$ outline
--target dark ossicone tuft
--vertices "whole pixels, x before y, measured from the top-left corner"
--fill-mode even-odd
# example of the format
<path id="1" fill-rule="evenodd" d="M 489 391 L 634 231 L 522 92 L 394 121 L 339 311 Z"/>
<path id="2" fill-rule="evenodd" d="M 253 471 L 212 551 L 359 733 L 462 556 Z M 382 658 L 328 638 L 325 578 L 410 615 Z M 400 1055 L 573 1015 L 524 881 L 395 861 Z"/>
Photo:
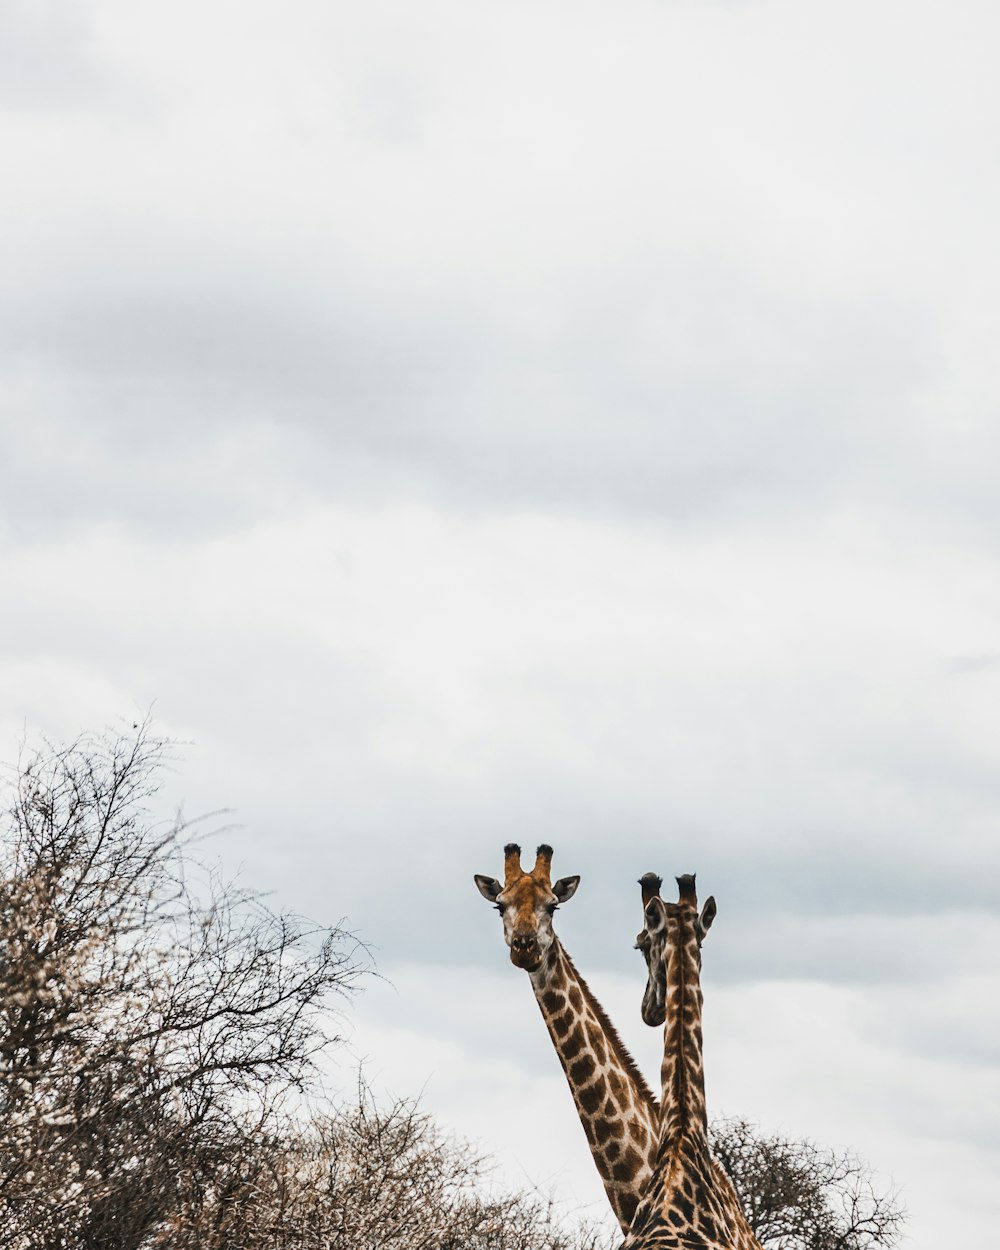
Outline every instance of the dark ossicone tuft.
<path id="1" fill-rule="evenodd" d="M 659 896 L 662 879 L 659 875 L 653 872 L 647 872 L 638 880 L 642 890 L 642 901 L 644 906 L 654 897 Z"/>
<path id="2" fill-rule="evenodd" d="M 509 843 L 504 846 L 504 855 L 516 854 L 520 855 L 521 851 L 520 846 L 514 843 Z"/>
<path id="3" fill-rule="evenodd" d="M 553 854 L 553 848 L 547 844 L 543 843 L 536 848 L 536 855 L 545 855 L 551 857 Z"/>
<path id="4" fill-rule="evenodd" d="M 677 884 L 679 889 L 679 897 L 680 901 L 696 902 L 696 890 L 695 886 L 696 874 L 684 874 L 675 878 Z"/>

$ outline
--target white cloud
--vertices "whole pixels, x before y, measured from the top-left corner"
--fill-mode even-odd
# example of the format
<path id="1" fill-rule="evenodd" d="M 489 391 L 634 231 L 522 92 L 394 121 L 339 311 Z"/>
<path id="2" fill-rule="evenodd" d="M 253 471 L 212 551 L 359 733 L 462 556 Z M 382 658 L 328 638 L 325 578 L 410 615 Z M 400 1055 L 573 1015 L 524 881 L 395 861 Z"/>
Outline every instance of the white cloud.
<path id="1" fill-rule="evenodd" d="M 568 22 L 561 4 L 471 10 L 457 4 L 353 6 L 183 5 L 156 14 L 111 2 L 91 5 L 87 55 L 142 89 L 144 104 L 0 119 L 7 157 L 19 170 L 4 205 L 6 379 L 22 379 L 20 418 L 60 429 L 83 420 L 102 459 L 118 459 L 132 442 L 164 448 L 177 494 L 208 495 L 197 465 L 217 426 L 296 431 L 258 496 L 343 492 L 358 472 L 383 499 L 403 484 L 453 501 L 617 509 L 724 521 L 863 498 L 927 508 L 980 525 L 996 516 L 982 457 L 997 379 L 982 331 L 996 274 L 990 242 L 1000 184 L 981 159 L 997 89 L 986 49 L 996 13 L 975 3 L 953 6 L 945 20 L 933 5 L 845 5 L 826 15 L 789 5 L 584 7 Z M 135 491 L 84 492 L 74 508 L 8 479 L 19 509 L 166 519 L 169 490 L 148 453 L 128 463 L 151 486 L 152 507 Z M 221 488 L 214 512 L 245 517 L 248 502 Z M 296 447 L 306 430 L 312 469 Z"/>
<path id="2" fill-rule="evenodd" d="M 652 865 L 667 873 L 695 867 L 734 892 L 740 914 L 752 905 L 755 889 L 740 877 L 766 864 L 765 897 L 784 909 L 920 911 L 967 901 L 989 905 L 983 874 L 959 876 L 972 859 L 991 865 L 996 721 L 992 674 L 954 674 L 949 657 L 988 649 L 996 614 L 988 563 L 975 553 L 927 547 L 918 565 L 907 564 L 893 544 L 863 546 L 851 525 L 784 539 L 749 534 L 725 542 L 648 526 L 557 520 L 534 514 L 464 519 L 420 507 L 379 510 L 328 507 L 202 542 L 183 531 L 172 541 L 154 541 L 108 527 L 4 549 L 5 585 L 19 612 L 2 623 L 14 715 L 46 725 L 55 708 L 17 670 L 73 667 L 143 708 L 158 699 L 168 721 L 213 754 L 210 786 L 194 753 L 187 783 L 207 808 L 235 800 L 261 831 L 272 820 L 294 824 L 309 853 L 325 861 L 341 841 L 364 834 L 376 859 L 401 838 L 437 840 L 443 856 L 474 841 L 490 854 L 511 834 L 570 839 L 599 883 L 608 878 L 599 853 L 611 833 L 634 846 L 623 881 Z M 399 886 L 391 883 L 375 914 L 385 924 Z M 361 854 L 351 888 L 360 890 L 369 859 Z M 942 865 L 937 840 L 945 829 L 951 850 Z M 785 877 L 799 884 L 782 899 Z M 403 843 L 406 863 L 420 857 Z"/>
<path id="3" fill-rule="evenodd" d="M 441 1019 L 448 999 L 427 989 L 504 956 L 469 874 L 496 870 L 503 841 L 548 838 L 584 889 L 560 917 L 574 950 L 611 979 L 633 968 L 634 876 L 696 869 L 721 906 L 713 953 L 720 1017 L 760 999 L 784 1030 L 716 1051 L 720 1094 L 821 1138 L 840 1133 L 894 1169 L 914 1208 L 914 1245 L 983 1237 L 995 1140 L 984 1094 L 995 1080 L 989 952 L 996 947 L 997 635 L 996 243 L 1000 180 L 992 163 L 997 9 L 984 3 L 711 4 L 528 5 L 179 3 L 164 8 L 98 1 L 6 6 L 0 18 L 0 135 L 8 177 L 0 213 L 0 496 L 2 757 L 11 758 L 25 726 L 67 736 L 154 704 L 165 728 L 194 743 L 172 784 L 191 812 L 233 804 L 244 824 L 218 841 L 227 862 L 319 918 L 347 915 L 393 966 L 406 954 Z M 527 1056 L 453 1018 L 416 1025 L 405 1046 L 447 1077 L 439 1108 L 482 1137 L 490 1111 L 468 1091 L 481 1070 L 527 1113 L 536 1096 L 579 1149 L 556 1076 L 517 1094 Z M 390 1044 L 397 1022 L 362 1020 L 375 1052 Z M 946 1187 L 963 1197 L 949 1233 L 942 1215 Z M 437 924 L 413 926 L 414 901 Z"/>

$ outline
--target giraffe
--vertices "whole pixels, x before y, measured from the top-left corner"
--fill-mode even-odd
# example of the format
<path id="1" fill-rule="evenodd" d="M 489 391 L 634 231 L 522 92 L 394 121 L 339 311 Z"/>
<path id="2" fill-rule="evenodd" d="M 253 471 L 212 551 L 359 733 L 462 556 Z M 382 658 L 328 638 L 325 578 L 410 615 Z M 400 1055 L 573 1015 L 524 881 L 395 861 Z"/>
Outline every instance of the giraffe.
<path id="1" fill-rule="evenodd" d="M 586 1136 L 612 1208 L 623 1230 L 627 1230 L 652 1173 L 657 1141 L 658 1112 L 653 1095 L 608 1018 L 553 930 L 552 915 L 558 906 L 573 897 L 579 883 L 578 875 L 551 882 L 552 847 L 539 845 L 531 873 L 522 870 L 519 845 L 511 843 L 504 846 L 504 882 L 476 873 L 475 880 L 480 893 L 501 912 L 512 964 L 528 972 L 538 1005 L 567 1079 Z"/>
<path id="2" fill-rule="evenodd" d="M 701 944 L 716 915 L 715 899 L 710 897 L 699 914 L 694 875 L 678 876 L 679 902 L 667 903 L 659 896 L 661 878 L 650 872 L 641 879 L 645 926 L 636 941 L 648 964 L 648 979 L 642 1005 L 642 1019 L 651 1026 L 665 1025 L 659 1137 L 654 1173 L 620 1250 L 762 1250 L 749 1225 L 730 1179 L 710 1154 L 704 1084 L 702 1036 Z"/>

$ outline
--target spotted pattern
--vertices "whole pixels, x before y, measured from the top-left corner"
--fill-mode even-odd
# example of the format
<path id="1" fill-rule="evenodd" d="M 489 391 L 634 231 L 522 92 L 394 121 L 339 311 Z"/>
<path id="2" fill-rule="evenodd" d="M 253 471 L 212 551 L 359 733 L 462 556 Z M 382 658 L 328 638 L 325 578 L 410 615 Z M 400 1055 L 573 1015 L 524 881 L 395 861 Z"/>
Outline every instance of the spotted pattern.
<path id="1" fill-rule="evenodd" d="M 705 931 L 699 924 L 693 878 L 680 878 L 681 902 L 669 905 L 656 898 L 666 923 L 644 931 L 652 946 L 646 953 L 651 977 L 665 977 L 662 992 L 666 1007 L 659 1142 L 653 1174 L 620 1250 L 762 1250 L 747 1221 L 731 1181 L 709 1152 L 703 1069 L 701 965 L 700 943 Z"/>
<path id="2" fill-rule="evenodd" d="M 530 975 L 534 991 L 551 1038 L 567 1078 L 577 1110 L 610 1203 L 624 1232 L 628 1229 L 653 1174 L 658 1141 L 658 1108 L 653 1096 L 609 1020 L 557 938 L 547 950 L 539 968 Z"/>

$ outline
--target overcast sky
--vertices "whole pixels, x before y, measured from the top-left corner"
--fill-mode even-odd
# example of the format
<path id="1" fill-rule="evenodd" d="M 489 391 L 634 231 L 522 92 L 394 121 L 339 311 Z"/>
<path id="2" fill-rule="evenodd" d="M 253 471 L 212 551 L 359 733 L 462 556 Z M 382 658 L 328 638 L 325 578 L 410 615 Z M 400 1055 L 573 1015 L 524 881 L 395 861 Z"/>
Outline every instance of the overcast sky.
<path id="1" fill-rule="evenodd" d="M 498 920 L 474 890 L 473 872 L 499 873 L 504 841 L 552 842 L 558 874 L 581 873 L 580 893 L 558 916 L 560 933 L 655 1082 L 661 1035 L 640 1025 L 637 876 L 695 871 L 720 908 L 704 957 L 709 1109 L 860 1151 L 904 1192 L 913 1250 L 991 1242 L 1000 1216 L 1000 839 L 1000 353 L 1000 86 L 996 3 L 865 0 L 386 1 L 0 0 L 0 758 L 12 760 L 25 730 L 63 737 L 153 708 L 157 728 L 188 743 L 169 785 L 190 814 L 231 806 L 240 825 L 215 842 L 225 866 L 321 921 L 348 919 L 392 984 L 372 984 L 354 1008 L 352 1046 L 384 1090 L 418 1094 L 443 1122 L 497 1152 L 504 1176 L 544 1181 L 597 1215 L 605 1200 L 525 977 L 508 963 Z"/>

